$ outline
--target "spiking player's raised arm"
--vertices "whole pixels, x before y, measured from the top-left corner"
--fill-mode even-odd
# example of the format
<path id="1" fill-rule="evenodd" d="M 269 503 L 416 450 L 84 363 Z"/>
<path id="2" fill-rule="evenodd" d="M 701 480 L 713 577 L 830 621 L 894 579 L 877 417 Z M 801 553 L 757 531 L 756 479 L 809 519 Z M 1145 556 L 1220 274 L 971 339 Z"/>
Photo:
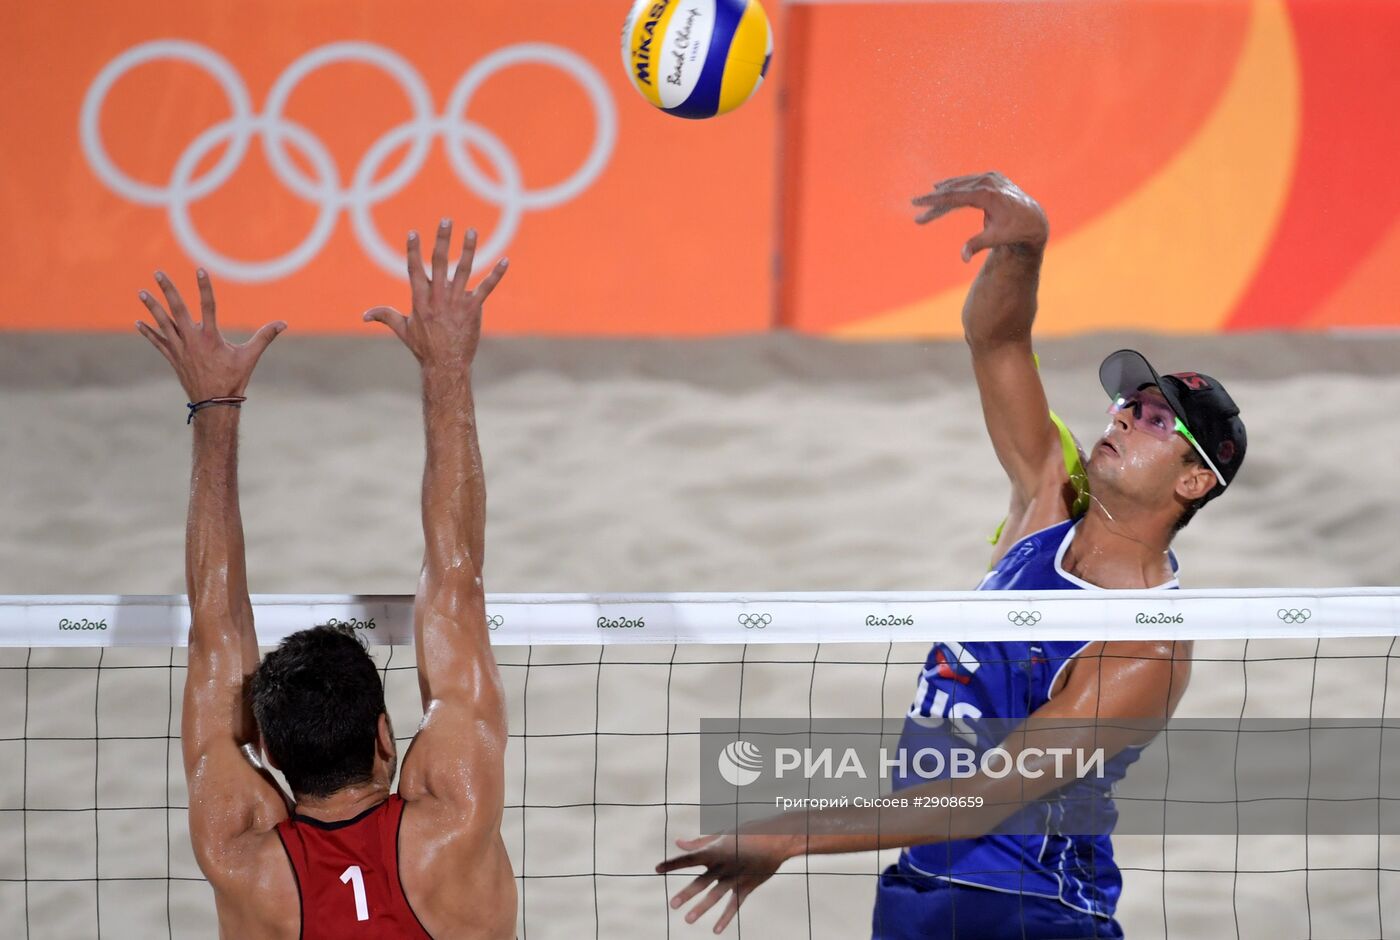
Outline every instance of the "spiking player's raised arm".
<path id="1" fill-rule="evenodd" d="M 950 735 L 937 733 L 953 719 L 981 751 L 999 746 L 1015 760 L 1054 749 L 1101 747 L 1109 765 L 1103 777 L 1075 779 L 1032 759 L 1025 774 L 926 780 L 908 772 L 893 780 L 908 808 L 843 810 L 772 820 L 715 837 L 681 841 L 682 854 L 657 866 L 661 873 L 692 866 L 706 869 L 672 899 L 679 908 L 709 890 L 686 914 L 691 922 L 729 895 L 715 927 L 723 930 L 746 897 L 792 856 L 898 847 L 905 849 L 879 881 L 872 931 L 877 940 L 977 937 L 981 940 L 1047 940 L 1069 936 L 1122 937 L 1114 915 L 1122 884 L 1105 831 L 1068 831 L 1040 799 L 1097 801 L 1112 813 L 1112 787 L 1176 706 L 1190 676 L 1190 643 L 1027 640 L 1018 643 L 935 643 L 919 676 L 899 748 L 906 756 L 924 746 L 948 748 Z M 1003 175 L 991 173 L 947 179 L 916 200 L 922 224 L 967 207 L 982 211 L 984 227 L 962 249 L 965 262 L 984 249 L 989 253 L 964 302 L 963 322 L 989 435 L 1011 486 L 1009 511 L 979 590 L 1151 589 L 1177 587 L 1171 538 L 1204 503 L 1223 492 L 1244 458 L 1245 434 L 1233 402 L 1215 379 L 1196 373 L 1160 375 L 1136 352 L 1122 349 L 1105 359 L 1098 378 L 1110 398 L 1111 422 L 1088 458 L 1048 405 L 1031 345 L 1040 271 L 1050 227 L 1040 206 Z M 996 828 L 1016 814 L 1023 825 L 1004 834 Z"/>

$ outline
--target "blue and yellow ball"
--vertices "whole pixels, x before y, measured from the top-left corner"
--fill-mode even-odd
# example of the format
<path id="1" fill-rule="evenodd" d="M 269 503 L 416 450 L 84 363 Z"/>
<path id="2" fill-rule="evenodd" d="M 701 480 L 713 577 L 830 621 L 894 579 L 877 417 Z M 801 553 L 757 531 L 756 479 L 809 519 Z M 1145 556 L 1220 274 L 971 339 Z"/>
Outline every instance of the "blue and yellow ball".
<path id="1" fill-rule="evenodd" d="M 760 0 L 636 0 L 625 22 L 622 35 L 623 60 L 634 87 L 653 105 L 672 115 L 694 119 L 709 118 L 731 111 L 749 99 L 763 82 L 772 55 L 772 30 Z"/>

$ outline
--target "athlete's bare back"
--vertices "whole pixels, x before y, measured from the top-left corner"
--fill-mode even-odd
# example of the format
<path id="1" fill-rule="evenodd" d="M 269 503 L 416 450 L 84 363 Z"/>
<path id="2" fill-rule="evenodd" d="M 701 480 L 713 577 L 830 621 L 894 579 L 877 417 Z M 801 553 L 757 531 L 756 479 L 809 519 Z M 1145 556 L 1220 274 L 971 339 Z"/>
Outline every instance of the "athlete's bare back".
<path id="1" fill-rule="evenodd" d="M 516 888 L 506 850 L 498 832 L 482 846 L 460 830 L 461 816 L 452 819 L 440 813 L 432 800 L 406 801 L 400 837 L 399 875 L 411 909 L 429 935 L 437 940 L 493 940 L 515 936 Z M 221 938 L 260 937 L 295 940 L 303 935 L 303 910 L 291 864 L 275 830 L 250 833 L 241 862 L 220 873 L 206 872 L 214 886 Z M 343 902 L 349 910 L 356 903 L 351 886 L 345 886 Z"/>

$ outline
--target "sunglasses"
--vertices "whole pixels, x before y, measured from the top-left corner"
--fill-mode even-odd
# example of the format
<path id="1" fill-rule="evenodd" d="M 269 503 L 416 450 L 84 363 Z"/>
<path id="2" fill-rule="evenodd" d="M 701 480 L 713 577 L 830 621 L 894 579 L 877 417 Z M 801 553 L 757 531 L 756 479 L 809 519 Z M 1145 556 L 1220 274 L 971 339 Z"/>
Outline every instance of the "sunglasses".
<path id="1" fill-rule="evenodd" d="M 1115 415 L 1128 410 L 1133 415 L 1134 427 L 1159 440 L 1169 440 L 1173 434 L 1179 433 L 1188 441 L 1212 472 L 1221 486 L 1225 487 L 1228 483 L 1191 432 L 1164 399 L 1136 395 L 1118 396 L 1109 407 L 1108 414 Z"/>

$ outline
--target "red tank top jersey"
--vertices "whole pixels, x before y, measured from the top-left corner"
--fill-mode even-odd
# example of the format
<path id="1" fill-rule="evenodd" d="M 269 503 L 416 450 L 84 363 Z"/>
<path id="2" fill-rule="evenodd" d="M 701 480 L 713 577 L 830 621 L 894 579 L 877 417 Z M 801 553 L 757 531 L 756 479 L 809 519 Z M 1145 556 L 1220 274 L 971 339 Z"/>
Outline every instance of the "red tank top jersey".
<path id="1" fill-rule="evenodd" d="M 296 814 L 278 824 L 277 831 L 292 864 L 301 904 L 301 940 L 431 940 L 404 895 L 398 867 L 398 833 L 405 803 L 397 793 L 385 801 L 349 820 L 325 822 Z"/>

